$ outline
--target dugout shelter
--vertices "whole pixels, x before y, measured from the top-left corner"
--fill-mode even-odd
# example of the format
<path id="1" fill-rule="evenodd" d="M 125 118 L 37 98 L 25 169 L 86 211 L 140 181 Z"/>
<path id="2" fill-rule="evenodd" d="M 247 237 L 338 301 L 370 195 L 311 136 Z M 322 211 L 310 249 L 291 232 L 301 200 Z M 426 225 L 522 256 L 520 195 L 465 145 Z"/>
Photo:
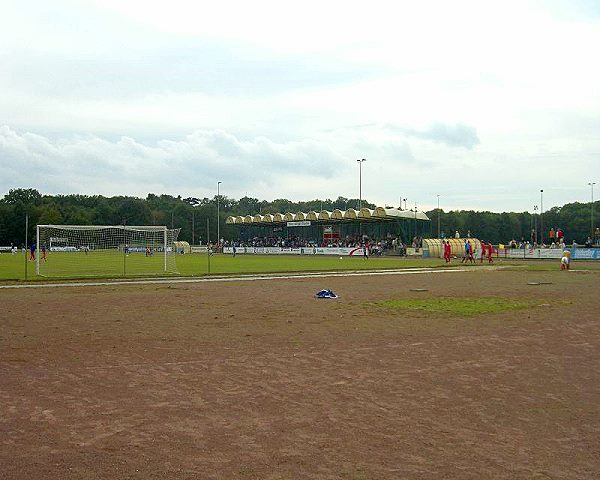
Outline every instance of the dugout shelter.
<path id="1" fill-rule="evenodd" d="M 451 255 L 462 259 L 465 255 L 465 242 L 470 241 L 475 253 L 479 257 L 482 253 L 482 241 L 476 238 L 453 238 L 435 239 L 423 239 L 423 256 L 443 258 L 443 243 L 441 242 L 449 241 L 451 248 Z"/>

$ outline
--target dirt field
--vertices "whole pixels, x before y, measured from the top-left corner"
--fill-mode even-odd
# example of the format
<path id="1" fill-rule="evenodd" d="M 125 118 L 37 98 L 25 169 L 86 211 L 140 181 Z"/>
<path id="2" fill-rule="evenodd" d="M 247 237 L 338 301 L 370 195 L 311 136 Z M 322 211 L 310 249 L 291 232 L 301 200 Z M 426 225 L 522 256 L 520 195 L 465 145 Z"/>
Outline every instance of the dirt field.
<path id="1" fill-rule="evenodd" d="M 19 479 L 576 479 L 600 479 L 600 272 L 473 271 L 464 273 L 196 284 L 17 290 L 0 290 L 0 478 Z M 373 308 L 368 302 L 412 296 L 493 296 L 534 300 L 532 309 L 465 319 L 421 312 L 397 312 Z M 336 300 L 316 300 L 311 297 L 320 288 L 331 288 L 341 297 Z M 411 292 L 409 288 L 428 288 L 429 292 Z M 553 284 L 527 285 L 533 281 Z"/>

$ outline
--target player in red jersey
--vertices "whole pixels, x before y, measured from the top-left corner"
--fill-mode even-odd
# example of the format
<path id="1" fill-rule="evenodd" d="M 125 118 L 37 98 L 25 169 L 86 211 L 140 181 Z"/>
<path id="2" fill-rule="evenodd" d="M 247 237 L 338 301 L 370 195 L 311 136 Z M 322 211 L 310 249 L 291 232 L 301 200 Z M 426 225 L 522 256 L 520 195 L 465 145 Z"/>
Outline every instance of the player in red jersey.
<path id="1" fill-rule="evenodd" d="M 489 263 L 493 263 L 493 259 L 492 257 L 493 249 L 491 241 L 487 246 L 487 253 L 488 261 Z"/>

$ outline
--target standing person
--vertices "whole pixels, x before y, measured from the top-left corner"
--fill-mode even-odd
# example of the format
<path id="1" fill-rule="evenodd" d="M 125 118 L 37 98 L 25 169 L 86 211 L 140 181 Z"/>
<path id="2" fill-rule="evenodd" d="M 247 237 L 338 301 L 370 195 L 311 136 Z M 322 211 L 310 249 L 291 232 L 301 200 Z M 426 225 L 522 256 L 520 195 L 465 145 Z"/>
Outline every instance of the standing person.
<path id="1" fill-rule="evenodd" d="M 492 252 L 493 254 L 493 247 L 491 242 L 490 241 L 487 245 L 487 251 L 488 263 L 493 263 Z"/>
<path id="2" fill-rule="evenodd" d="M 473 244 L 471 244 L 470 240 L 468 240 L 469 254 L 469 260 L 471 263 L 475 263 L 474 256 L 474 249 Z"/>
<path id="3" fill-rule="evenodd" d="M 363 244 L 363 259 L 368 260 L 368 246 L 366 242 L 364 243 Z"/>
<path id="4" fill-rule="evenodd" d="M 232 244 L 232 254 L 234 258 L 236 255 L 236 246 L 235 242 L 233 243 Z"/>
<path id="5" fill-rule="evenodd" d="M 460 238 L 460 234 L 458 230 L 457 229 L 455 233 L 455 237 L 456 239 Z"/>
<path id="6" fill-rule="evenodd" d="M 464 255 L 462 261 L 461 259 L 461 263 L 466 263 L 469 259 L 469 250 L 470 246 L 467 240 L 465 240 L 464 245 Z"/>
<path id="7" fill-rule="evenodd" d="M 34 243 L 33 242 L 30 246 L 30 255 L 29 259 L 31 262 L 31 260 L 35 261 L 36 257 L 35 256 L 36 248 L 36 244 Z"/>
<path id="8" fill-rule="evenodd" d="M 556 234 L 557 239 L 557 243 L 561 244 L 564 238 L 564 233 L 561 228 L 558 228 Z"/>
<path id="9" fill-rule="evenodd" d="M 45 263 L 47 260 L 47 252 L 45 244 L 44 246 L 43 244 L 41 248 L 42 254 L 42 259 Z"/>
<path id="10" fill-rule="evenodd" d="M 451 261 L 451 256 L 452 252 L 451 249 L 451 245 L 449 241 L 449 240 L 446 241 L 447 255 L 447 263 L 450 263 Z"/>
<path id="11" fill-rule="evenodd" d="M 480 263 L 483 263 L 483 261 L 486 255 L 486 245 L 485 241 L 481 241 L 481 248 Z"/>
<path id="12" fill-rule="evenodd" d="M 552 227 L 549 232 L 549 242 L 552 243 L 554 242 L 555 236 L 555 231 L 553 227 Z M 543 244 L 543 240 L 542 238 L 542 242 Z"/>

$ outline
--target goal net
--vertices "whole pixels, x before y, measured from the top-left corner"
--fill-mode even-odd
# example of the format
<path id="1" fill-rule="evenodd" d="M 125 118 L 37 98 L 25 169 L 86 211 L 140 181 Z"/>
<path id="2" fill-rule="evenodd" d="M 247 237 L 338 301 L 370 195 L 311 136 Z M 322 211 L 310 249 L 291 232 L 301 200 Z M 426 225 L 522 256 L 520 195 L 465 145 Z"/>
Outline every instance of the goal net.
<path id="1" fill-rule="evenodd" d="M 164 226 L 142 226 L 38 225 L 36 241 L 36 271 L 37 275 L 64 277 L 89 276 L 154 275 L 176 273 L 176 252 L 173 247 L 180 229 L 169 229 Z"/>

